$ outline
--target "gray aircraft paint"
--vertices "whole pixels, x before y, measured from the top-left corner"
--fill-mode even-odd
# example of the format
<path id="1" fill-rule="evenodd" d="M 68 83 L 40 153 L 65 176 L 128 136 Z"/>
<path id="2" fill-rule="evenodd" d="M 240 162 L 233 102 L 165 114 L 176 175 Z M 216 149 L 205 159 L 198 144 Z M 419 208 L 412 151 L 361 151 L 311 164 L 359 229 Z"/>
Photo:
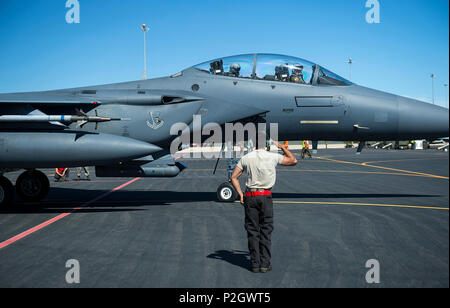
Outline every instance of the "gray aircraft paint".
<path id="1" fill-rule="evenodd" d="M 56 132 L 5 132 L 0 134 L 0 167 L 5 168 L 50 168 L 60 166 L 71 167 L 112 164 L 119 161 L 135 159 L 153 153 L 163 150 L 158 146 L 130 138 L 102 133 L 83 133 L 70 131 Z"/>
<path id="2" fill-rule="evenodd" d="M 278 123 L 279 140 L 362 140 L 432 139 L 448 135 L 448 109 L 366 88 L 354 84 L 347 86 L 322 86 L 211 75 L 191 67 L 174 77 L 53 91 L 5 94 L 0 94 L 0 115 L 24 115 L 32 113 L 49 114 L 59 111 L 63 114 L 73 114 L 77 107 L 91 116 L 128 119 L 123 121 L 100 123 L 88 123 L 80 128 L 74 122 L 67 129 L 98 134 L 125 136 L 124 142 L 135 139 L 167 149 L 175 136 L 170 135 L 171 124 L 182 122 L 192 126 L 192 115 L 201 114 L 203 124 L 213 122 L 221 125 L 260 115 L 269 123 Z M 18 160 L 26 164 L 29 158 L 27 153 L 18 153 L 13 167 L 9 162 L 10 156 L 6 156 L 11 132 L 21 132 L 24 136 L 39 131 L 42 144 L 50 143 L 54 130 L 65 130 L 62 126 L 49 124 L 33 126 L 19 122 L 14 124 L 0 123 L 0 168 L 16 168 Z M 65 156 L 69 161 L 77 153 L 75 149 Z M 128 156 L 117 161 L 127 160 Z"/>

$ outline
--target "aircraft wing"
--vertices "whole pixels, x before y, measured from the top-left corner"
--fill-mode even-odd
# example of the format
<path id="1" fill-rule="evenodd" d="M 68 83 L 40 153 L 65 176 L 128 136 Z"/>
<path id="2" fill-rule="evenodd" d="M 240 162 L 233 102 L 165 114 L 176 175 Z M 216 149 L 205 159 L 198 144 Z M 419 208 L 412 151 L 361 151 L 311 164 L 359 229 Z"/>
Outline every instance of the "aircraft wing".
<path id="1" fill-rule="evenodd" d="M 4 108 L 13 105 L 63 105 L 67 106 L 72 105 L 92 105 L 96 101 L 89 97 L 83 97 L 66 92 L 66 93 L 57 92 L 36 92 L 20 93 L 0 94 L 0 106 Z"/>
<path id="2" fill-rule="evenodd" d="M 20 104 L 41 105 L 91 105 L 95 103 L 95 102 L 88 100 L 83 101 L 79 100 L 28 100 L 22 99 L 24 100 L 0 100 L 0 104 Z"/>
<path id="3" fill-rule="evenodd" d="M 70 90 L 63 90 L 43 92 L 14 93 L 8 94 L 0 94 L 0 106 L 11 105 L 66 106 L 87 105 L 96 106 L 94 105 L 117 104 L 151 106 L 174 104 L 184 103 L 203 100 L 203 97 L 192 96 L 190 92 L 169 90 L 147 90 L 143 89 L 133 90 L 128 89 L 114 90 L 115 89 L 97 90 L 68 89 Z"/>
<path id="4" fill-rule="evenodd" d="M 37 128 L 60 129 L 66 126 L 62 124 L 77 122 L 79 128 L 90 122 L 104 122 L 114 120 L 122 120 L 117 118 L 112 118 L 105 114 L 103 117 L 93 116 L 88 117 L 86 113 L 96 108 L 101 105 L 112 105 L 116 104 L 140 106 L 159 106 L 180 104 L 204 100 L 203 98 L 192 96 L 189 92 L 173 90 L 119 89 L 93 89 L 80 88 L 76 89 L 70 89 L 53 91 L 0 94 L 0 127 L 17 128 L 13 123 L 21 123 L 20 128 L 25 126 Z"/>

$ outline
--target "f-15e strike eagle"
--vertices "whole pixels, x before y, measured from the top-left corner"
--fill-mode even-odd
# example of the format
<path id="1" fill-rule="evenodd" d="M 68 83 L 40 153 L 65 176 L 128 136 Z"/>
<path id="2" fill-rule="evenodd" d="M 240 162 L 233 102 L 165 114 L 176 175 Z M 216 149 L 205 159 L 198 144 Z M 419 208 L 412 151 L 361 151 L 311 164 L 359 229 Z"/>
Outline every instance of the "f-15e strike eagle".
<path id="1" fill-rule="evenodd" d="M 362 141 L 432 139 L 449 136 L 449 109 L 367 88 L 354 84 L 321 66 L 299 58 L 270 54 L 248 54 L 212 60 L 187 69 L 170 77 L 122 83 L 43 92 L 0 94 L 0 206 L 11 204 L 14 194 L 13 184 L 2 174 L 15 170 L 25 169 L 15 184 L 18 197 L 28 201 L 38 201 L 45 198 L 49 190 L 49 180 L 38 168 L 95 166 L 97 177 L 174 177 L 183 170 L 184 165 L 174 161 L 169 150 L 171 143 L 177 136 L 171 135 L 171 127 L 176 123 L 184 123 L 192 128 L 193 115 L 201 115 L 203 124 L 247 123 L 252 122 L 278 123 L 278 140 L 347 140 Z"/>

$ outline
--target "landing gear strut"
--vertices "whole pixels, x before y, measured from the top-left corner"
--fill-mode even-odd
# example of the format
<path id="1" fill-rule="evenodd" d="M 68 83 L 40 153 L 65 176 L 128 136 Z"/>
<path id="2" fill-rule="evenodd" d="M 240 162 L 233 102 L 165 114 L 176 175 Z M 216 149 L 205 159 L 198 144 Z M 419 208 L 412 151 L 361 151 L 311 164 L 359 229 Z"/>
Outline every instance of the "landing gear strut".
<path id="1" fill-rule="evenodd" d="M 50 185 L 49 181 L 46 175 L 39 171 L 35 170 L 30 170 L 21 174 L 17 180 L 16 185 L 16 191 L 19 197 L 25 201 L 36 202 L 41 200 L 46 197 L 49 191 Z"/>
<path id="2" fill-rule="evenodd" d="M 5 207 L 9 205 L 13 202 L 14 196 L 14 188 L 11 182 L 5 177 L 0 175 L 0 208 Z"/>
<path id="3" fill-rule="evenodd" d="M 221 202 L 231 202 L 229 203 L 236 201 L 238 197 L 238 195 L 235 189 L 231 183 L 231 176 L 235 167 L 237 163 L 233 158 L 231 158 L 232 154 L 231 150 L 229 153 L 228 164 L 227 172 L 228 176 L 228 182 L 226 182 L 220 185 L 217 190 L 217 197 L 220 203 Z M 216 163 L 213 174 L 216 172 L 218 163 L 220 158 L 219 158 Z M 225 149 L 223 144 L 221 152 Z M 230 149 L 231 147 L 232 146 L 227 147 Z"/>

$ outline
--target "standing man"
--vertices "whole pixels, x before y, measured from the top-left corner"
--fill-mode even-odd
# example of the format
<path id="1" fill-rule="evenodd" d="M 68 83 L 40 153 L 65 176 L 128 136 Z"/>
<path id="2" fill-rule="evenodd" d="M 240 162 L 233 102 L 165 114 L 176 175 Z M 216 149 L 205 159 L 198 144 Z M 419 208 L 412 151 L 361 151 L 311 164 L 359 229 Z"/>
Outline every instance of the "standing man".
<path id="1" fill-rule="evenodd" d="M 283 151 L 284 155 L 267 151 L 264 144 L 258 141 L 256 150 L 244 156 L 237 165 L 233 172 L 231 179 L 232 184 L 239 195 L 241 204 L 245 206 L 245 227 L 247 231 L 248 239 L 248 244 L 251 260 L 251 268 L 252 272 L 256 273 L 260 272 L 265 273 L 272 269 L 271 260 L 271 234 L 273 230 L 273 206 L 271 190 L 276 181 L 276 166 L 279 164 L 286 166 L 296 166 L 297 160 L 290 151 L 275 141 L 276 146 Z M 246 170 L 247 178 L 245 196 L 242 191 L 238 179 Z"/>
<path id="2" fill-rule="evenodd" d="M 302 144 L 302 151 L 301 155 L 302 159 L 304 159 L 306 154 L 310 157 L 308 158 L 312 158 L 312 156 L 309 150 L 309 142 L 308 140 L 304 140 Z"/>
<path id="3" fill-rule="evenodd" d="M 89 167 L 78 167 L 77 170 L 77 181 L 80 181 L 81 179 L 81 174 L 83 170 L 87 181 L 90 181 L 90 174 L 88 168 Z"/>

